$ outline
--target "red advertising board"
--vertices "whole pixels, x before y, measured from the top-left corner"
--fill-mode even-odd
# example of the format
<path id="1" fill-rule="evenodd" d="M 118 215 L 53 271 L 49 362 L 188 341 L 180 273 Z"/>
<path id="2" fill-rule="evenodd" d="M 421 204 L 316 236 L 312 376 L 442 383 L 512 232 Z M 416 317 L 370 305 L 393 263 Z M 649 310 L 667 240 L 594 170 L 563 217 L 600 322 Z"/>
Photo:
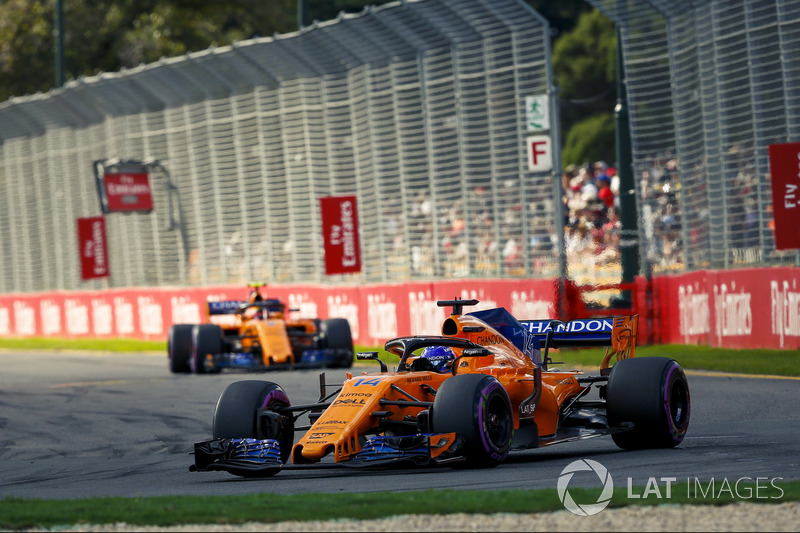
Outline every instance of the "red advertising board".
<path id="1" fill-rule="evenodd" d="M 119 173 L 104 173 L 103 182 L 109 212 L 118 211 L 151 211 L 153 207 L 153 201 L 148 172 L 121 172 Z"/>
<path id="2" fill-rule="evenodd" d="M 800 249 L 800 143 L 786 143 L 784 144 L 773 144 L 768 146 L 772 189 L 775 245 L 777 250 L 788 249 Z"/>
<path id="3" fill-rule="evenodd" d="M 361 267 L 357 205 L 355 196 L 320 197 L 321 216 L 325 257 L 325 266 L 327 275 L 361 272 Z"/>
<path id="4" fill-rule="evenodd" d="M 105 223 L 103 217 L 78 218 L 78 240 L 82 279 L 87 280 L 97 278 L 109 277 L 109 271 Z"/>

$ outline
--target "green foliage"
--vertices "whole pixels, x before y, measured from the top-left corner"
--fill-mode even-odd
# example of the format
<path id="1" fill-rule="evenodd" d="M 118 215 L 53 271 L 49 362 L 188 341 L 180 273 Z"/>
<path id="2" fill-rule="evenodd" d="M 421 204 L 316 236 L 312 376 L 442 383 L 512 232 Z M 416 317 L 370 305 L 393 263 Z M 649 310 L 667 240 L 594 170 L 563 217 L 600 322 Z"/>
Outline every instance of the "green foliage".
<path id="1" fill-rule="evenodd" d="M 64 77 L 66 81 L 103 72 L 114 72 L 159 60 L 255 37 L 296 31 L 298 22 L 298 0 L 234 0 L 227 2 L 212 0 L 62 0 L 64 16 Z M 606 120 L 588 120 L 596 115 L 612 113 L 615 102 L 615 26 L 610 20 L 583 0 L 527 0 L 530 6 L 548 19 L 557 36 L 553 51 L 554 70 L 560 90 L 564 164 L 600 159 L 615 161 L 613 129 Z M 54 85 L 54 0 L 6 0 L 0 3 L 0 103 L 11 97 L 49 91 Z M 390 0 L 303 0 L 305 24 L 333 19 L 341 12 L 357 13 L 367 5 L 381 5 Z"/>
<path id="2" fill-rule="evenodd" d="M 563 165 L 600 160 L 614 162 L 616 158 L 613 112 L 616 102 L 616 30 L 613 22 L 596 9 L 581 14 L 575 28 L 561 37 L 555 44 L 553 50 L 553 68 L 560 95 L 563 142 L 562 159 Z"/>
<path id="3" fill-rule="evenodd" d="M 589 163 L 600 160 L 611 162 L 615 161 L 615 119 L 612 112 L 604 112 L 592 115 L 578 122 L 571 127 L 567 134 L 563 149 L 562 160 L 565 167 L 572 163 L 580 164 Z"/>

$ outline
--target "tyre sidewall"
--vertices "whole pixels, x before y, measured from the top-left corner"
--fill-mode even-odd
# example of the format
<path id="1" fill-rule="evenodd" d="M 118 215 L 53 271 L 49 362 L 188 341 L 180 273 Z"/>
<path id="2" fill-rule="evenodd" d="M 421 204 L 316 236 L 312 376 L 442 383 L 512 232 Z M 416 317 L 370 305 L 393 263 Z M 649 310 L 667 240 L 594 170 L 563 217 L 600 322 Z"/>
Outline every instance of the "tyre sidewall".
<path id="1" fill-rule="evenodd" d="M 623 448 L 664 448 L 676 446 L 682 442 L 688 428 L 690 413 L 690 398 L 687 378 L 681 366 L 673 359 L 661 357 L 647 357 L 619 361 L 613 368 L 609 379 L 607 395 L 607 413 L 610 426 L 616 426 L 633 422 L 634 430 L 629 432 L 614 434 L 614 441 Z"/>
<path id="2" fill-rule="evenodd" d="M 222 330 L 219 326 L 212 324 L 202 324 L 193 326 L 192 333 L 192 344 L 190 362 L 191 372 L 199 374 L 203 374 L 208 372 L 204 364 L 207 354 L 218 354 L 222 352 L 223 344 Z"/>
<path id="3" fill-rule="evenodd" d="M 506 391 L 500 382 L 492 376 L 480 374 L 466 374 L 455 376 L 446 380 L 439 388 L 432 409 L 432 428 L 437 433 L 456 433 L 463 441 L 463 450 L 468 466 L 491 467 L 498 465 L 506 459 L 510 450 L 513 433 L 513 419 L 510 400 Z M 500 414 L 500 425 L 493 428 L 490 418 L 494 414 Z"/>
<path id="4" fill-rule="evenodd" d="M 286 462 L 290 454 L 294 436 L 293 419 L 289 416 L 281 416 L 281 426 L 277 433 L 273 434 L 269 425 L 259 425 L 259 417 L 267 411 L 272 412 L 279 406 L 287 407 L 291 405 L 288 396 L 280 385 L 269 381 L 253 380 L 233 382 L 225 389 L 217 401 L 212 422 L 212 434 L 214 439 L 236 438 L 275 439 L 280 443 L 282 460 Z"/>
<path id="5" fill-rule="evenodd" d="M 348 368 L 352 367 L 354 355 L 352 336 L 349 322 L 343 318 L 334 318 L 321 321 L 320 326 L 323 348 L 335 350 L 335 356 L 334 361 L 330 366 L 334 368 Z"/>
<path id="6" fill-rule="evenodd" d="M 178 324 L 170 326 L 168 337 L 168 349 L 169 367 L 172 373 L 187 373 L 191 372 L 191 366 L 190 361 L 192 353 L 192 335 L 193 325 L 187 324 Z"/>

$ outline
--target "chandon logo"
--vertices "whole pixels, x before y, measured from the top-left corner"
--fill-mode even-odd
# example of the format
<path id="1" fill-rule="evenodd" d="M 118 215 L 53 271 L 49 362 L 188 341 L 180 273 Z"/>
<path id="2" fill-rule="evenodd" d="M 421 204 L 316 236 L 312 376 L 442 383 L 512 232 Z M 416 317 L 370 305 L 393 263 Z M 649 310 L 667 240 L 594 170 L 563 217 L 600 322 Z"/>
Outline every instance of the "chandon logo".
<path id="1" fill-rule="evenodd" d="M 613 481 L 611 476 L 603 465 L 598 462 L 588 459 L 583 459 L 574 461 L 565 467 L 560 476 L 557 483 L 557 490 L 559 498 L 567 510 L 579 516 L 591 516 L 600 512 L 606 508 L 611 499 L 613 491 Z M 584 471 L 593 471 L 598 477 L 603 487 L 602 492 L 595 503 L 583 504 L 576 503 L 568 491 L 568 486 L 575 473 Z"/>

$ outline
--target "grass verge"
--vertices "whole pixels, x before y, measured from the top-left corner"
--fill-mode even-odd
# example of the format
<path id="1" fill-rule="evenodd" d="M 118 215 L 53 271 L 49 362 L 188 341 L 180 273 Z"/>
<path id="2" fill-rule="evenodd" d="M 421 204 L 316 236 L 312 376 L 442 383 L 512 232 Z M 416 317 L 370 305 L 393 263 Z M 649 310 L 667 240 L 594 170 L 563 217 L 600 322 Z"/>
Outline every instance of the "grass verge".
<path id="1" fill-rule="evenodd" d="M 498 513 L 536 513 L 565 510 L 555 489 L 482 491 L 460 490 L 430 490 L 394 493 L 316 494 L 292 495 L 272 494 L 208 497 L 103 498 L 82 500 L 35 500 L 12 498 L 0 499 L 0 528 L 11 530 L 38 527 L 52 528 L 69 524 L 105 524 L 122 522 L 135 525 L 173 526 L 184 524 L 239 524 L 249 522 L 273 523 L 294 520 L 375 519 L 407 514 Z M 671 497 L 667 498 L 663 486 L 657 494 L 642 487 L 615 487 L 609 506 L 681 504 L 723 505 L 743 501 L 768 504 L 800 501 L 800 481 L 789 482 L 765 480 L 738 483 L 713 480 L 688 480 L 671 486 Z M 591 489 L 569 488 L 570 495 L 576 503 L 596 503 L 599 492 Z M 630 494 L 640 496 L 631 499 Z"/>
<path id="2" fill-rule="evenodd" d="M 800 358 L 797 351 L 789 350 L 750 349 L 738 350 L 691 345 L 653 345 L 637 347 L 636 356 L 662 356 L 674 358 L 686 369 L 752 374 L 789 376 L 800 377 Z M 0 338 L 0 349 L 41 350 L 76 350 L 132 352 L 161 352 L 165 354 L 167 349 L 166 341 L 145 341 L 130 339 L 90 339 L 38 338 Z M 551 355 L 554 361 L 563 361 L 565 364 L 556 366 L 563 369 L 597 367 L 603 358 L 604 349 L 587 348 L 583 349 L 565 349 L 553 351 Z M 397 363 L 398 358 L 377 347 L 356 346 L 356 351 L 378 351 L 381 358 L 390 365 Z"/>

